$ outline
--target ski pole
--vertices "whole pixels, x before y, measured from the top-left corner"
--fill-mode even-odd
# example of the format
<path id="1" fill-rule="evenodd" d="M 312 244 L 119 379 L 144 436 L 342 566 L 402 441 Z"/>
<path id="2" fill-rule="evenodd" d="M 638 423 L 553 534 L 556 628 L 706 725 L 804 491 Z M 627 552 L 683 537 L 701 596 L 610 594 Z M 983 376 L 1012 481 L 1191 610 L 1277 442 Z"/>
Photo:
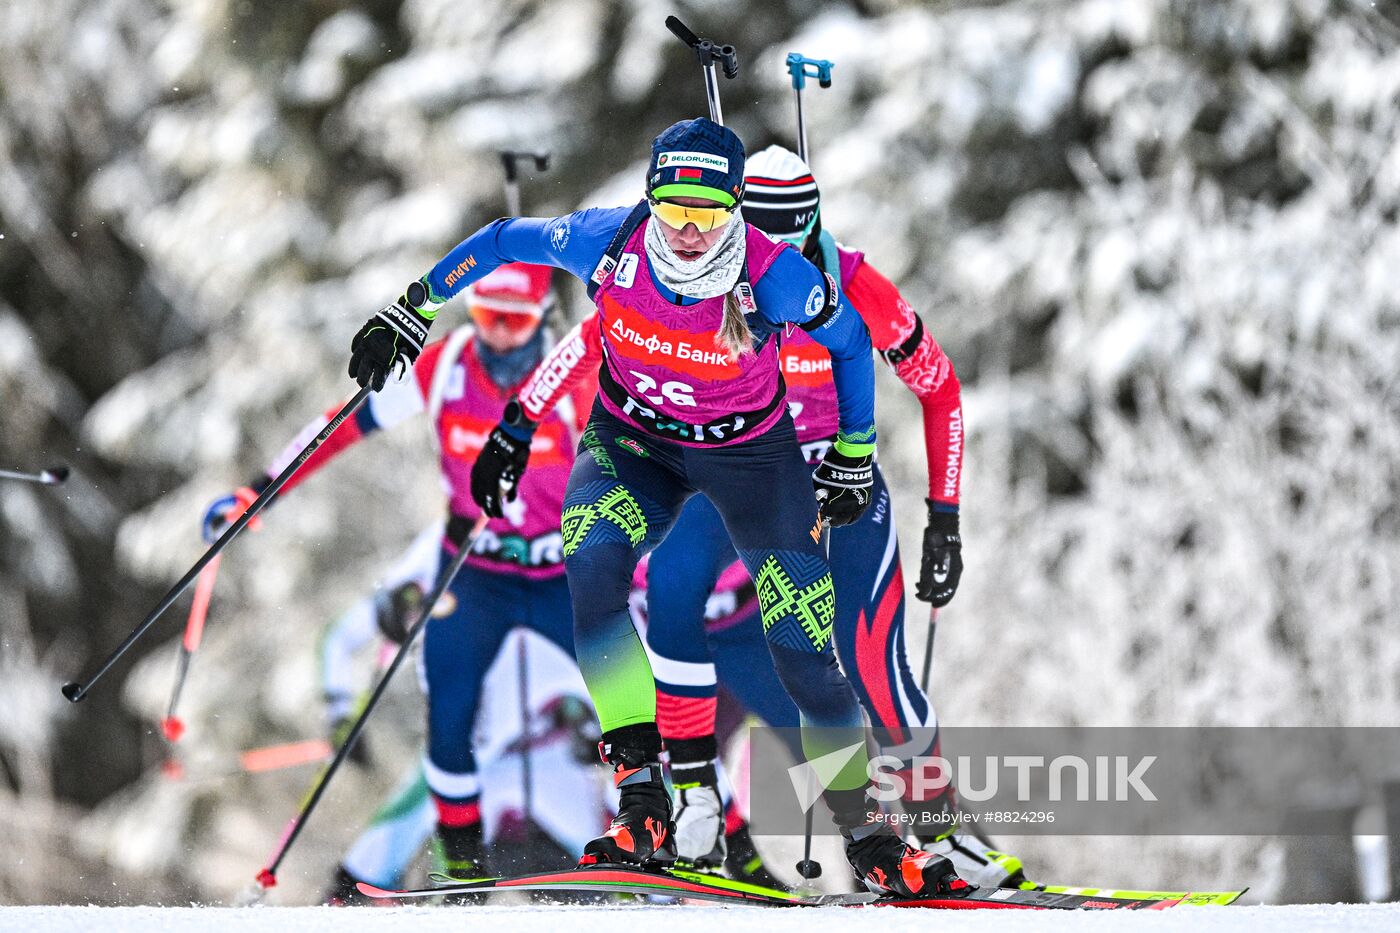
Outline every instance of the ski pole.
<path id="1" fill-rule="evenodd" d="M 504 170 L 507 211 L 508 216 L 519 216 L 522 211 L 518 175 L 518 161 L 531 160 L 538 172 L 546 172 L 549 168 L 549 153 L 542 151 L 501 150 L 498 154 Z M 522 730 L 528 737 L 530 730 L 530 717 L 527 660 L 527 645 L 522 634 L 517 654 L 518 668 L 518 688 Z M 528 827 L 533 818 L 531 801 L 533 785 L 532 754 L 531 743 L 526 742 L 521 750 L 523 793 L 523 815 Z"/>
<path id="2" fill-rule="evenodd" d="M 185 731 L 185 724 L 176 714 L 177 705 L 187 678 L 191 661 L 200 644 L 219 565 L 223 555 L 219 555 L 201 572 L 195 586 L 193 601 L 181 645 L 176 677 L 166 716 L 161 723 L 162 732 L 170 744 L 179 742 Z"/>
<path id="3" fill-rule="evenodd" d="M 341 744 L 336 750 L 334 758 L 323 768 L 297 814 L 287 824 L 268 863 L 256 876 L 256 882 L 263 891 L 276 885 L 276 872 L 322 797 L 330 781 L 340 768 L 358 740 L 369 717 L 378 704 L 395 672 L 407 657 L 410 649 L 440 599 L 460 569 L 479 535 L 490 519 L 484 514 L 478 519 L 450 563 L 440 571 L 432 591 L 425 597 L 418 617 Z"/>
<path id="4" fill-rule="evenodd" d="M 669 30 L 695 52 L 702 70 L 711 120 L 720 125 L 724 123 L 720 100 L 718 81 L 715 72 L 716 62 L 720 65 L 726 78 L 731 80 L 737 76 L 739 68 L 736 48 L 729 44 L 720 45 L 708 39 L 700 39 L 673 14 L 667 17 L 665 23 Z"/>
<path id="5" fill-rule="evenodd" d="M 822 867 L 819 862 L 811 858 L 811 853 L 813 834 L 813 814 L 816 804 L 814 800 L 812 806 L 808 807 L 805 813 L 804 838 L 804 850 L 802 860 L 797 863 L 796 868 L 802 878 L 809 881 L 819 878 L 822 874 Z M 830 542 L 831 528 L 828 520 L 821 518 L 822 531 L 821 536 L 821 546 L 828 560 L 830 556 Z"/>
<path id="6" fill-rule="evenodd" d="M 798 156 L 809 166 L 806 131 L 803 106 L 803 91 L 808 77 L 816 77 L 821 88 L 829 88 L 831 84 L 831 71 L 834 66 L 832 61 L 808 58 L 797 52 L 787 54 L 786 63 L 791 79 L 796 107 Z"/>
<path id="7" fill-rule="evenodd" d="M 822 873 L 822 865 L 811 858 L 811 852 L 813 833 L 813 812 L 816 805 L 814 801 L 812 806 L 807 809 L 805 815 L 803 859 L 797 863 L 796 868 L 802 878 L 806 880 L 814 880 L 820 877 Z"/>
<path id="8" fill-rule="evenodd" d="M 103 662 L 98 669 L 85 683 L 67 682 L 61 688 L 63 696 L 73 703 L 81 702 L 88 692 L 149 628 L 180 596 L 200 574 L 257 515 L 260 511 L 274 499 L 289 479 L 330 435 L 364 403 L 372 389 L 368 386 L 360 389 L 301 452 L 250 505 L 245 513 L 232 525 L 223 534 L 167 593 L 146 617 Z"/>
<path id="9" fill-rule="evenodd" d="M 549 171 L 549 152 L 538 151 L 500 150 L 498 154 L 502 162 L 505 176 L 505 191 L 507 212 L 507 216 L 519 216 L 521 212 L 521 203 L 518 176 L 518 161 L 531 160 L 538 172 Z"/>
<path id="10" fill-rule="evenodd" d="M 62 485 L 70 475 L 70 469 L 64 465 L 53 465 L 37 473 L 29 473 L 6 470 L 0 470 L 0 479 L 7 479 L 53 486 Z"/>
<path id="11" fill-rule="evenodd" d="M 533 789 L 533 764 L 532 759 L 533 737 L 531 710 L 529 698 L 528 652 L 527 635 L 521 630 L 517 653 L 518 673 L 518 694 L 523 742 L 521 752 L 522 774 L 523 812 L 527 834 L 533 821 L 532 801 Z"/>
<path id="12" fill-rule="evenodd" d="M 929 688 L 933 648 L 939 612 L 938 607 L 930 607 L 929 628 L 923 664 L 921 689 L 926 695 Z"/>

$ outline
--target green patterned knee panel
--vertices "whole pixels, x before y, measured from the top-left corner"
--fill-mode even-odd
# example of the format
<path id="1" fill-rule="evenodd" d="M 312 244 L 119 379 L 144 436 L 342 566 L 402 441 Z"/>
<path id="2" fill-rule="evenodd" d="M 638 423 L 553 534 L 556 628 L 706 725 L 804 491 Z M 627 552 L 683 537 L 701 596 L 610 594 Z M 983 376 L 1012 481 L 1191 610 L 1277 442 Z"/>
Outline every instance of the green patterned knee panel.
<path id="1" fill-rule="evenodd" d="M 834 614 L 834 587 L 826 562 L 819 557 L 799 552 L 780 551 L 767 553 L 757 563 L 754 575 L 765 634 L 770 641 L 797 650 L 822 651 L 831 639 Z M 749 567 L 755 568 L 754 561 L 745 560 Z"/>
<path id="2" fill-rule="evenodd" d="M 630 547 L 637 547 L 646 539 L 647 521 L 640 504 L 626 488 L 616 484 L 591 501 L 567 506 L 563 510 L 561 523 L 564 554 L 567 558 L 587 544 L 608 540 L 625 541 Z"/>

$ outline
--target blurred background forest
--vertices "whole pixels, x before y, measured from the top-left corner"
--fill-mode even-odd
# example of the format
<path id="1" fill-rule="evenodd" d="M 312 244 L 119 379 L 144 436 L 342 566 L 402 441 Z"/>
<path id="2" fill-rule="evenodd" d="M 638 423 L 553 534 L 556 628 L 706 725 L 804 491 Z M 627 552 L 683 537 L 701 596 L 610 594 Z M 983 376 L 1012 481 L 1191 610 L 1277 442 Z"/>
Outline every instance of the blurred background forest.
<path id="1" fill-rule="evenodd" d="M 163 782 L 158 722 L 173 674 L 183 601 L 81 707 L 62 702 L 57 687 L 99 660 L 197 556 L 203 506 L 262 467 L 304 422 L 348 393 L 347 344 L 360 323 L 472 229 L 504 212 L 497 147 L 549 148 L 554 171 L 524 184 L 526 212 L 545 215 L 636 198 L 651 136 L 706 107 L 693 60 L 662 26 L 668 12 L 739 48 L 743 73 L 723 87 L 726 116 L 752 150 L 794 138 L 786 52 L 835 60 L 835 87 L 807 92 L 809 131 L 826 226 L 897 282 L 948 351 L 963 381 L 968 445 L 962 519 L 968 572 L 940 627 L 934 693 L 943 722 L 960 725 L 1390 725 L 1400 713 L 1400 652 L 1393 612 L 1400 593 L 1400 512 L 1396 508 L 1400 361 L 1400 6 L 1388 0 L 890 0 L 670 3 L 648 0 L 10 0 L 0 5 L 0 468 L 31 470 L 66 460 L 75 474 L 63 489 L 0 483 L 0 830 L 7 838 L 0 902 L 152 902 L 226 898 L 251 878 L 304 787 L 305 773 Z M 191 755 L 217 756 L 322 730 L 313 651 L 317 630 L 371 586 L 377 570 L 442 508 L 426 424 L 368 442 L 287 499 L 229 552 L 184 705 Z M 1223 839 L 1022 839 L 1019 851 L 1034 876 L 1112 884 L 1265 885 L 1280 858 L 1274 841 Z M 368 732 L 383 771 L 346 773 L 286 869 L 286 903 L 309 898 L 422 729 L 412 676 Z M 895 488 L 907 568 L 917 563 L 925 469 L 914 398 L 881 373 L 881 456 Z M 921 659 L 926 627 L 910 581 L 911 656 Z M 565 301 L 577 318 L 583 290 L 569 283 Z"/>

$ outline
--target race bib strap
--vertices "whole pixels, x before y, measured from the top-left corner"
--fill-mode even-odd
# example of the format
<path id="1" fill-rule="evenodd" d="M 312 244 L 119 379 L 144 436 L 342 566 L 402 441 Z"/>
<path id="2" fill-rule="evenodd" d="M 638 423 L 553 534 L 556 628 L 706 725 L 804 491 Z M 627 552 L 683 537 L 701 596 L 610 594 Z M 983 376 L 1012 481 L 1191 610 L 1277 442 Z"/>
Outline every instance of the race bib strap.
<path id="1" fill-rule="evenodd" d="M 622 252 L 628 240 L 636 230 L 647 218 L 650 210 L 647 202 L 643 200 L 634 207 L 617 230 L 586 284 L 586 290 L 589 300 L 593 301 L 599 289 L 608 281 L 618 264 Z"/>

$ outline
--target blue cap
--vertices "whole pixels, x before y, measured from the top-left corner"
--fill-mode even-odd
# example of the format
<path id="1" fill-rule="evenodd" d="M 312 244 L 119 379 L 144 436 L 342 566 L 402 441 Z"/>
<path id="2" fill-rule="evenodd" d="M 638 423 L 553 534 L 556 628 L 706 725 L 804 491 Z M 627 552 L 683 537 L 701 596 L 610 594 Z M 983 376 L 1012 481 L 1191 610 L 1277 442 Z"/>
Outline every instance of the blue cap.
<path id="1" fill-rule="evenodd" d="M 647 178 L 648 196 L 658 199 L 673 197 L 698 197 L 716 201 L 727 207 L 735 206 L 743 195 L 745 154 L 742 142 L 733 131 L 704 117 L 675 123 L 654 140 Z"/>

